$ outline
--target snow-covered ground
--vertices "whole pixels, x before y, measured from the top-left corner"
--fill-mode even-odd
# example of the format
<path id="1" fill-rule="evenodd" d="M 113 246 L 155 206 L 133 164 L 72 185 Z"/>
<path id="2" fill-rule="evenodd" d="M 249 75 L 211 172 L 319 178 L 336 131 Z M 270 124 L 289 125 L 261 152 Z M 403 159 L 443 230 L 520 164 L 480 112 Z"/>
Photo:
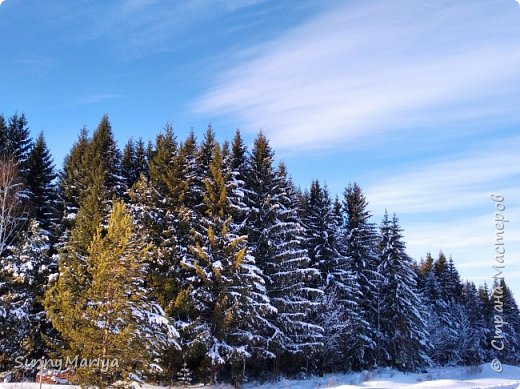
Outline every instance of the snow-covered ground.
<path id="1" fill-rule="evenodd" d="M 418 374 L 406 374 L 388 369 L 383 370 L 376 374 L 367 372 L 359 373 L 326 375 L 320 378 L 316 377 L 303 380 L 282 380 L 277 382 L 260 384 L 256 383 L 248 383 L 243 387 L 249 389 L 257 388 L 270 389 L 310 389 L 325 388 L 348 389 L 368 388 L 373 389 L 396 389 L 400 388 L 423 389 L 512 389 L 520 387 L 520 367 L 504 365 L 503 373 L 497 373 L 492 370 L 487 363 L 478 367 L 466 367 L 430 369 L 428 373 Z M 39 385 L 35 383 L 0 383 L 0 389 L 38 389 Z M 42 389 L 76 389 L 80 387 L 60 385 L 44 385 Z M 220 384 L 212 388 L 231 388 L 231 386 Z M 157 387 L 146 385 L 141 389 L 157 389 Z M 212 387 L 204 386 L 208 389 Z"/>

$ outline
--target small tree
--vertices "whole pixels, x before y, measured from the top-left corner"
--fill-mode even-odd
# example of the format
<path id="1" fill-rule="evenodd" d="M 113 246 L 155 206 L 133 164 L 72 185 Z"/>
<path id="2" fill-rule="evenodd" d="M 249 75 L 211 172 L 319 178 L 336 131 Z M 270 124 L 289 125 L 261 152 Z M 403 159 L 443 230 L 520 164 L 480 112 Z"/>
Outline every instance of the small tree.
<path id="1" fill-rule="evenodd" d="M 177 372 L 177 382 L 179 382 L 180 383 L 182 387 L 186 387 L 190 385 L 192 381 L 192 373 L 188 366 L 186 362 L 184 362 L 181 369 Z"/>

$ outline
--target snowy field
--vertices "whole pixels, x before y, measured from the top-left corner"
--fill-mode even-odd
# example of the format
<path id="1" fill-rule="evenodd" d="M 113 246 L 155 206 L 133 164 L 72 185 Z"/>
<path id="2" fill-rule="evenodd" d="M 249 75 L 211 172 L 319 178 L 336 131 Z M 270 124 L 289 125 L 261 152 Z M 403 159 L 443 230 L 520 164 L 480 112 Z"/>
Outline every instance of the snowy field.
<path id="1" fill-rule="evenodd" d="M 243 386 L 248 389 L 256 388 L 271 389 L 303 389 L 326 388 L 349 389 L 363 388 L 380 389 L 396 389 L 400 388 L 427 389 L 509 389 L 519 388 L 520 383 L 520 367 L 504 365 L 504 371 L 500 373 L 493 372 L 487 363 L 478 367 L 463 367 L 439 369 L 431 369 L 428 373 L 420 374 L 406 374 L 388 369 L 372 375 L 368 372 L 360 373 L 327 375 L 321 378 L 310 378 L 306 380 L 282 380 L 275 383 L 249 383 Z M 38 389 L 40 384 L 32 383 L 0 383 L 0 389 Z M 75 389 L 80 387 L 61 385 L 43 385 L 43 389 Z M 228 385 L 220 384 L 215 386 L 191 386 L 194 387 L 203 387 L 209 389 L 232 388 Z M 140 388 L 144 389 L 157 389 L 157 387 L 147 385 Z"/>

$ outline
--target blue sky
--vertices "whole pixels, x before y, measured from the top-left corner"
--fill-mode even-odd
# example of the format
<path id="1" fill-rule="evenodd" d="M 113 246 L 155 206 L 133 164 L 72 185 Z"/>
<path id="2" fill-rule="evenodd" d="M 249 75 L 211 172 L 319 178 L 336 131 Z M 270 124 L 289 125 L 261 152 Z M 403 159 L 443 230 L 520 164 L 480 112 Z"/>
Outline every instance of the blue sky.
<path id="1" fill-rule="evenodd" d="M 285 160 L 296 183 L 306 187 L 315 176 L 326 182 L 333 193 L 340 193 L 349 182 L 357 181 L 365 190 L 377 224 L 385 208 L 399 215 L 411 255 L 416 258 L 441 250 L 453 256 L 463 276 L 479 283 L 492 278 L 494 232 L 491 192 L 503 194 L 506 208 L 506 279 L 520 297 L 520 5 L 513 0 L 434 1 L 398 0 L 309 1 L 213 0 L 171 1 L 149 0 L 96 1 L 92 0 L 64 1 L 0 0 L 0 113 L 26 112 L 33 134 L 44 131 L 58 166 L 83 126 L 93 130 L 103 114 L 108 113 L 120 145 L 129 137 L 151 139 L 170 121 L 181 139 L 193 127 L 200 135 L 210 121 L 221 139 L 230 137 L 238 126 L 250 142 L 260 128 L 269 136 L 280 160 Z"/>

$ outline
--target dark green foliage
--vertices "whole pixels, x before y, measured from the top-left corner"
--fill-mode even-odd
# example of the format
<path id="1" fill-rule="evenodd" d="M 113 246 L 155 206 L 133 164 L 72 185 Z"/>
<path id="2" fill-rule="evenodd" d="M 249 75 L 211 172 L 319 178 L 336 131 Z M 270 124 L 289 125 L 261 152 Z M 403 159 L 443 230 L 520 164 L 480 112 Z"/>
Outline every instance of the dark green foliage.
<path id="1" fill-rule="evenodd" d="M 20 173 L 24 179 L 27 178 L 28 173 L 27 168 L 27 164 L 32 144 L 30 137 L 30 133 L 27 120 L 24 114 L 15 114 L 8 119 L 7 127 L 5 124 L 5 118 L 0 118 L 0 146 L 0 155 L 5 156 L 12 157 L 19 166 Z"/>
<path id="2" fill-rule="evenodd" d="M 52 158 L 46 144 L 43 133 L 41 133 L 38 137 L 29 155 L 27 166 L 28 170 L 27 187 L 30 193 L 30 216 L 38 221 L 43 229 L 52 230 L 56 229 L 55 225 L 57 222 L 57 195 L 55 183 L 56 174 L 55 173 Z"/>

